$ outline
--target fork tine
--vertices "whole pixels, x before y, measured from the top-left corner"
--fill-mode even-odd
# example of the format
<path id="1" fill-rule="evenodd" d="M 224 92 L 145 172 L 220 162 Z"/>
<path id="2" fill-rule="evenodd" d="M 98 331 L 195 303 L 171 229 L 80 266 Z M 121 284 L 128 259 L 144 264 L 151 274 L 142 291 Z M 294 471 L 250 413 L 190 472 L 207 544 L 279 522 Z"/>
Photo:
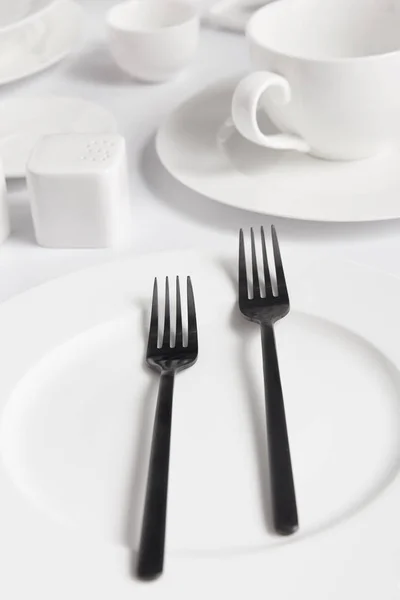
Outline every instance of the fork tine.
<path id="1" fill-rule="evenodd" d="M 179 278 L 177 275 L 176 280 L 176 330 L 175 347 L 181 347 L 183 342 L 183 336 L 182 317 L 181 302 L 180 285 Z"/>
<path id="2" fill-rule="evenodd" d="M 245 250 L 243 229 L 240 229 L 239 240 L 239 297 L 241 300 L 248 299 L 248 294 L 247 271 L 246 265 Z"/>
<path id="3" fill-rule="evenodd" d="M 272 295 L 272 285 L 268 261 L 266 246 L 266 242 L 264 228 L 265 227 L 261 226 L 261 241 L 262 245 L 263 265 L 264 269 L 265 289 L 266 297 Z"/>
<path id="4" fill-rule="evenodd" d="M 190 277 L 187 277 L 187 294 L 188 316 L 188 347 L 197 347 L 198 340 L 197 337 L 197 326 L 195 305 L 193 289 Z"/>
<path id="5" fill-rule="evenodd" d="M 251 244 L 252 266 L 253 288 L 253 298 L 257 298 L 260 297 L 260 288 L 258 271 L 257 260 L 254 231 L 252 227 L 250 231 L 251 235 Z"/>
<path id="6" fill-rule="evenodd" d="M 271 232 L 273 248 L 276 274 L 277 284 L 278 296 L 284 298 L 288 300 L 288 294 L 284 272 L 278 239 L 275 227 L 273 224 L 271 227 Z"/>
<path id="7" fill-rule="evenodd" d="M 165 285 L 165 310 L 164 327 L 164 331 L 162 345 L 164 347 L 170 347 L 170 310 L 169 287 L 169 280 L 166 276 Z"/>
<path id="8" fill-rule="evenodd" d="M 150 324 L 149 333 L 148 344 L 148 348 L 157 348 L 158 344 L 158 289 L 157 278 L 154 279 L 153 291 L 152 304 Z"/>

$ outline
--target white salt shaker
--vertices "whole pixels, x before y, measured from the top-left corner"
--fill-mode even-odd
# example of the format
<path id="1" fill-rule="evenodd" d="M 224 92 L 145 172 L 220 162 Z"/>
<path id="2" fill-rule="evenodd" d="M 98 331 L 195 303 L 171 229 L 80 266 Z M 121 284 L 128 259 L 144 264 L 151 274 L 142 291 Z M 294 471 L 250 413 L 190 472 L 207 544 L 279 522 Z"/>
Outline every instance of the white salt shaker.
<path id="1" fill-rule="evenodd" d="M 72 134 L 48 135 L 42 138 L 34 148 L 27 165 L 27 179 L 30 196 L 36 238 L 39 245 L 54 248 L 95 248 L 125 245 L 129 237 L 131 221 L 125 139 L 117 134 Z"/>
<path id="2" fill-rule="evenodd" d="M 0 159 L 0 244 L 4 242 L 7 237 L 8 237 L 10 232 L 9 217 L 7 201 L 7 194 L 6 183 L 3 166 Z"/>

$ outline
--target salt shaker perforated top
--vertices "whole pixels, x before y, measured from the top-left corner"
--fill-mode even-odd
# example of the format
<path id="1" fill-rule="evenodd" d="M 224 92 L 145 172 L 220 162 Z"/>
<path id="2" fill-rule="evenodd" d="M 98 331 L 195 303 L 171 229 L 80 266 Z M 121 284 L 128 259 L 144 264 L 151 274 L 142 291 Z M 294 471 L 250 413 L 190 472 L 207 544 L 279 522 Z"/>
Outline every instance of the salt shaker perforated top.
<path id="1" fill-rule="evenodd" d="M 33 218 L 37 241 L 42 246 L 58 248 L 95 248 L 125 245 L 129 239 L 131 220 L 125 139 L 117 134 L 57 134 L 43 137 L 34 149 L 27 166 L 27 178 L 30 194 Z"/>

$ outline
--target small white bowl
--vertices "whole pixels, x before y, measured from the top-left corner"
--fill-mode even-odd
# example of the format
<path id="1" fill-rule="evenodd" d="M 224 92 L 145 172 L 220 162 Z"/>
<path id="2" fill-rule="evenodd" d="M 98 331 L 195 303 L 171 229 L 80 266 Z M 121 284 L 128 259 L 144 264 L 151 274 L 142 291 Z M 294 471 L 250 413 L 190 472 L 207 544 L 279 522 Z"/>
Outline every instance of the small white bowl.
<path id="1" fill-rule="evenodd" d="M 120 68 L 135 78 L 146 81 L 158 82 L 167 80 L 175 76 L 191 62 L 198 47 L 200 23 L 199 14 L 194 6 L 181 0 L 129 0 L 113 7 L 107 14 L 107 20 L 111 53 Z"/>

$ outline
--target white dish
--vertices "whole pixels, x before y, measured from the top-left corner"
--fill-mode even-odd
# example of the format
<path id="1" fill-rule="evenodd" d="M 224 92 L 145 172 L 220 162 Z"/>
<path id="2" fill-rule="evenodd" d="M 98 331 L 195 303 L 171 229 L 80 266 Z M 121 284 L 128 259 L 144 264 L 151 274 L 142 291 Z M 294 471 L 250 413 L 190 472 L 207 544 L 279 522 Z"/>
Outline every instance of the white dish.
<path id="1" fill-rule="evenodd" d="M 12 178 L 25 177 L 27 161 L 37 141 L 44 135 L 62 133 L 114 133 L 117 129 L 116 121 L 112 114 L 102 107 L 82 99 L 52 96 L 40 98 L 27 96 L 20 98 L 15 97 L 0 103 L 0 155 L 4 163 L 5 177 Z"/>
<path id="2" fill-rule="evenodd" d="M 0 33 L 0 85 L 7 84 L 37 73 L 57 63 L 68 54 L 76 49 L 81 35 L 82 9 L 78 3 L 73 0 L 58 0 L 50 5 L 46 10 L 31 22 L 31 20 L 21 26 Z"/>
<path id="3" fill-rule="evenodd" d="M 229 119 L 231 100 L 238 79 L 218 82 L 176 109 L 159 130 L 157 137 L 157 150 L 161 161 L 167 170 L 178 180 L 190 188 L 210 198 L 231 206 L 260 213 L 304 220 L 345 222 L 368 221 L 400 218 L 400 171 L 398 167 L 400 156 L 397 152 L 362 161 L 344 162 L 325 161 L 294 152 L 275 151 L 253 145 L 238 134 Z M 273 127 L 264 114 L 259 116 L 265 118 L 263 125 L 266 131 L 273 131 Z"/>
<path id="4" fill-rule="evenodd" d="M 51 6 L 56 0 L 3 0 L 0 4 L 0 32 L 18 25 L 18 26 L 32 18 L 37 16 Z"/>
<path id="5" fill-rule="evenodd" d="M 276 327 L 300 517 L 300 534 L 280 539 L 268 531 L 265 512 L 267 483 L 265 426 L 259 330 L 243 319 L 236 308 L 236 252 L 214 257 L 192 253 L 162 254 L 111 263 L 46 284 L 0 306 L 0 427 L 0 554 L 2 558 L 1 596 L 15 600 L 38 594 L 44 600 L 89 598 L 127 600 L 131 597 L 176 600 L 244 596 L 257 600 L 268 597 L 280 600 L 395 599 L 398 593 L 398 559 L 400 548 L 400 454 L 399 366 L 400 280 L 350 263 L 303 266 L 282 247 L 293 312 Z M 158 379 L 143 365 L 153 276 L 192 274 L 198 314 L 200 353 L 196 367 L 180 375 L 176 382 L 165 576 L 154 585 L 137 584 L 129 574 L 129 548 L 136 548 Z"/>

